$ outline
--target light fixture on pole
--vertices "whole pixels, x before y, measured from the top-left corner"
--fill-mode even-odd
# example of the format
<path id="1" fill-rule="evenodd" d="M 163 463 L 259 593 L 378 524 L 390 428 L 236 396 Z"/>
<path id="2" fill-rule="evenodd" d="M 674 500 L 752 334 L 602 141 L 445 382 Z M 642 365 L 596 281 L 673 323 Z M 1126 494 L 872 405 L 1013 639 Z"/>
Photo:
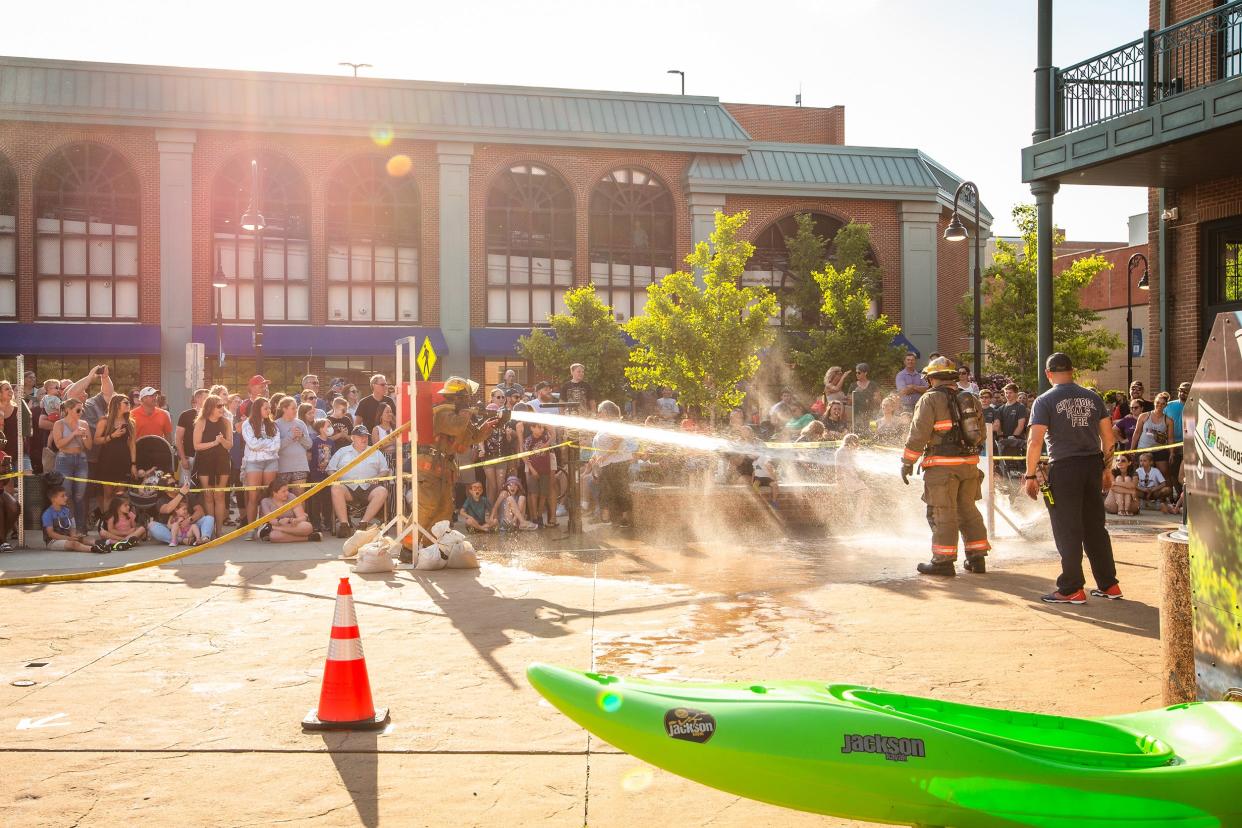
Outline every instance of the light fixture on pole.
<path id="1" fill-rule="evenodd" d="M 257 160 L 251 160 L 251 188 L 250 201 L 241 219 L 241 227 L 254 234 L 254 287 L 253 291 L 255 372 L 259 374 L 263 374 L 263 319 L 264 315 L 263 302 L 264 296 L 262 246 L 262 232 L 266 225 L 261 209 L 260 173 Z"/>
<path id="2" fill-rule="evenodd" d="M 358 70 L 361 68 L 373 68 L 372 64 L 366 63 L 338 62 L 338 66 L 344 66 L 351 67 L 353 71 L 353 77 L 358 78 Z"/>
<path id="3" fill-rule="evenodd" d="M 677 69 L 671 69 L 666 72 L 668 74 L 676 74 L 680 76 L 680 94 L 684 96 L 685 94 L 685 72 Z"/>
<path id="4" fill-rule="evenodd" d="M 973 307 L 973 372 L 976 384 L 982 376 L 981 291 L 981 260 L 980 241 L 981 237 L 980 218 L 981 201 L 977 187 L 973 182 L 963 181 L 957 188 L 954 195 L 952 216 L 949 224 L 944 231 L 943 238 L 947 241 L 955 242 L 965 240 L 970 233 L 960 220 L 959 201 L 963 193 L 968 190 L 972 193 L 974 204 L 974 257 L 972 279 Z"/>
<path id="5" fill-rule="evenodd" d="M 227 285 L 227 278 L 222 267 L 221 252 L 217 246 L 217 264 L 212 280 L 212 286 L 215 290 L 215 317 L 217 337 L 218 366 L 223 368 L 225 360 L 225 355 L 222 338 L 222 291 Z"/>
<path id="6" fill-rule="evenodd" d="M 1127 263 L 1126 288 L 1127 306 L 1126 311 L 1127 333 L 1125 346 L 1127 353 L 1127 390 L 1133 382 L 1133 333 L 1132 308 L 1132 288 L 1134 284 L 1133 271 L 1136 264 L 1142 262 L 1142 272 L 1137 285 L 1141 290 L 1150 290 L 1148 262 L 1146 256 L 1141 253 L 1135 253 L 1129 259 Z"/>

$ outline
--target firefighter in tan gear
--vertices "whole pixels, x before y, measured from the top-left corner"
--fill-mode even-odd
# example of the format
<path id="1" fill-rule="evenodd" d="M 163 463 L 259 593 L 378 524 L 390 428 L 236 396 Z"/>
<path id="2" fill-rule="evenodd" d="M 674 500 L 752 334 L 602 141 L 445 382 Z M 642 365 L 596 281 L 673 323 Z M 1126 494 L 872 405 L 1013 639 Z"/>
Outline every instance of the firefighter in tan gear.
<path id="1" fill-rule="evenodd" d="M 456 459 L 458 454 L 487 439 L 494 429 L 503 425 L 507 412 L 478 424 L 472 416 L 471 405 L 479 387 L 475 381 L 456 376 L 450 376 L 439 391 L 445 400 L 432 408 L 433 445 L 418 447 L 417 464 L 418 508 L 417 523 L 427 531 L 440 520 L 452 520 L 454 512 L 454 489 L 458 474 Z M 411 542 L 408 534 L 404 540 L 408 548 Z M 403 557 L 409 557 L 408 551 L 403 551 Z"/>
<path id="2" fill-rule="evenodd" d="M 930 562 L 917 565 L 920 574 L 951 576 L 955 574 L 959 532 L 963 540 L 966 556 L 965 569 L 974 573 L 986 572 L 986 555 L 990 547 L 983 519 L 975 504 L 981 497 L 982 473 L 978 466 L 982 407 L 956 387 L 957 369 L 949 358 L 936 357 L 922 370 L 932 388 L 917 400 L 903 456 L 901 475 L 907 486 L 915 462 L 921 460 L 924 484 L 923 500 L 927 503 L 932 532 L 932 553 Z"/>

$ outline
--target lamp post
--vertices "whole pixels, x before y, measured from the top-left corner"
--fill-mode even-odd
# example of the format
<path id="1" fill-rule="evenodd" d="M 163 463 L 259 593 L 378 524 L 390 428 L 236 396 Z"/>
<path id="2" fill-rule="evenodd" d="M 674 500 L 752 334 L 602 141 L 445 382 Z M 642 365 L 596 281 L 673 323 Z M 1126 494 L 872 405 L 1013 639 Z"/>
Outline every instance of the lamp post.
<path id="1" fill-rule="evenodd" d="M 217 350 L 218 366 L 223 368 L 225 356 L 222 339 L 222 289 L 227 286 L 227 278 L 222 268 L 221 251 L 217 246 L 217 262 L 215 271 L 213 275 L 212 286 L 215 290 L 215 318 L 217 337 Z"/>
<path id="2" fill-rule="evenodd" d="M 254 234 L 254 255 L 253 274 L 255 282 L 253 303 L 254 311 L 254 340 L 255 370 L 257 374 L 263 374 L 263 320 L 264 316 L 263 303 L 264 294 L 262 248 L 262 232 L 265 227 L 265 220 L 260 211 L 261 205 L 261 197 L 259 167 L 257 160 L 251 160 L 251 188 L 250 201 L 241 219 L 242 228 Z"/>
<path id="3" fill-rule="evenodd" d="M 1149 290 L 1149 282 L 1148 259 L 1141 253 L 1135 253 L 1129 259 L 1127 265 L 1126 288 L 1127 306 L 1126 310 L 1127 332 L 1126 342 L 1127 358 L 1127 390 L 1133 381 L 1133 338 L 1132 303 L 1133 271 L 1136 263 L 1141 262 L 1142 266 L 1142 272 L 1137 286 L 1143 291 Z"/>
<path id="4" fill-rule="evenodd" d="M 676 74 L 680 76 L 680 94 L 684 96 L 685 94 L 685 72 L 677 69 L 671 69 L 666 72 L 668 74 Z"/>
<path id="5" fill-rule="evenodd" d="M 972 280 L 973 306 L 973 371 L 977 385 L 982 373 L 981 295 L 980 207 L 981 201 L 977 186 L 973 182 L 963 181 L 957 188 L 954 195 L 952 218 L 944 233 L 944 239 L 948 241 L 962 241 L 968 236 L 969 232 L 961 222 L 959 214 L 959 199 L 966 190 L 970 190 L 974 200 L 974 256 Z"/>
<path id="6" fill-rule="evenodd" d="M 338 62 L 338 66 L 344 66 L 351 67 L 353 71 L 353 77 L 358 78 L 358 70 L 361 68 L 373 68 L 371 64 L 367 63 Z"/>

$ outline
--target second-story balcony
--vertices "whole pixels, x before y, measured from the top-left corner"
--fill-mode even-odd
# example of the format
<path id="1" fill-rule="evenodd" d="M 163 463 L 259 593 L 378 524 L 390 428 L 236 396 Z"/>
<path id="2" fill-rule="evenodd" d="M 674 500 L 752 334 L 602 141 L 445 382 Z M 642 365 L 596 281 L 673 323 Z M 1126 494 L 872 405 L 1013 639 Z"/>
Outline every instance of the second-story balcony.
<path id="1" fill-rule="evenodd" d="M 1203 180 L 1242 173 L 1242 0 L 1235 0 L 1159 30 L 1149 30 L 1138 39 L 1064 69 L 1054 69 L 1050 100 L 1052 137 L 1022 150 L 1024 181 L 1058 180 L 1064 183 L 1164 187 L 1185 186 Z"/>

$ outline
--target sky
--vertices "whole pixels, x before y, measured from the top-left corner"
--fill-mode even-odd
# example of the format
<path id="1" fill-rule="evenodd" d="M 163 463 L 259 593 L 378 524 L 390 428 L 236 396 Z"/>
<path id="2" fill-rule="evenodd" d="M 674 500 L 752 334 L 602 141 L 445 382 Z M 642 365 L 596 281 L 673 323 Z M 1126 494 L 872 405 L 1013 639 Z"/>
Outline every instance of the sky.
<path id="1" fill-rule="evenodd" d="M 370 62 L 362 74 L 377 77 L 666 93 L 677 93 L 679 80 L 669 68 L 685 70 L 687 94 L 716 96 L 724 101 L 792 105 L 800 88 L 805 106 L 845 105 L 847 144 L 918 148 L 958 174 L 974 181 L 995 218 L 994 233 L 1013 234 L 1012 207 L 1034 199 L 1020 179 L 1020 152 L 1033 128 L 1036 0 L 960 0 L 956 3 L 862 0 L 782 0 L 773 4 L 727 0 L 629 0 L 623 3 L 592 0 L 468 0 L 464 2 L 273 0 L 250 2 L 183 0 L 61 0 L 55 3 L 9 2 L 0 34 L 0 55 L 326 74 L 350 73 L 338 61 Z M 1067 66 L 1137 38 L 1146 27 L 1146 1 L 1094 0 L 1054 5 L 1054 65 Z M 1056 198 L 1054 218 L 1070 240 L 1126 241 L 1128 216 L 1147 209 L 1143 188 L 1063 187 Z"/>

